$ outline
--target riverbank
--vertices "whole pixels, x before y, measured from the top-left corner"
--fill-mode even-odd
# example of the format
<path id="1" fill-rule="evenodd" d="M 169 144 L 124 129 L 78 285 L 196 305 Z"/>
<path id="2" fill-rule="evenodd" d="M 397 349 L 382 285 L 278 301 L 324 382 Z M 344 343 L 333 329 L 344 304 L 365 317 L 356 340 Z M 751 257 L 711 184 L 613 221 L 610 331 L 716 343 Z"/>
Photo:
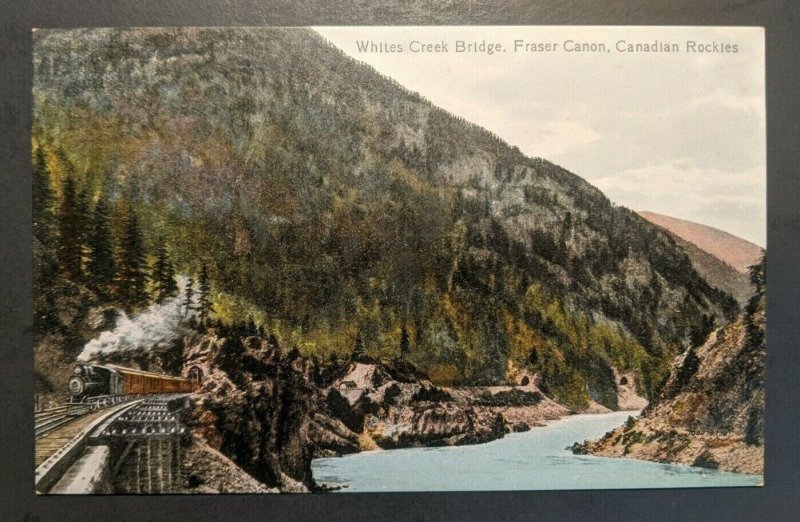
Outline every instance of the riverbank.
<path id="1" fill-rule="evenodd" d="M 361 358 L 348 363 L 323 391 L 331 414 L 340 420 L 358 436 L 358 451 L 415 447 L 455 446 L 484 443 L 503 437 L 507 433 L 523 432 L 576 413 L 607 413 L 612 411 L 592 400 L 582 411 L 571 410 L 543 393 L 538 374 L 517 371 L 516 385 L 454 387 L 436 387 L 424 375 L 416 374 L 412 366 L 400 364 L 389 366 L 367 358 Z M 615 373 L 618 402 L 622 409 L 639 411 L 648 403 L 636 393 L 633 375 Z M 336 455 L 315 453 L 315 457 Z"/>
<path id="2" fill-rule="evenodd" d="M 640 418 L 629 428 L 624 425 L 618 426 L 607 435 L 598 440 L 591 442 L 576 443 L 571 449 L 576 453 L 615 458 L 639 459 L 659 463 L 671 463 L 752 475 L 759 475 L 763 473 L 764 459 L 764 450 L 762 445 L 747 444 L 744 437 L 733 434 L 716 434 L 706 433 L 692 434 L 677 426 L 668 424 L 659 419 Z"/>

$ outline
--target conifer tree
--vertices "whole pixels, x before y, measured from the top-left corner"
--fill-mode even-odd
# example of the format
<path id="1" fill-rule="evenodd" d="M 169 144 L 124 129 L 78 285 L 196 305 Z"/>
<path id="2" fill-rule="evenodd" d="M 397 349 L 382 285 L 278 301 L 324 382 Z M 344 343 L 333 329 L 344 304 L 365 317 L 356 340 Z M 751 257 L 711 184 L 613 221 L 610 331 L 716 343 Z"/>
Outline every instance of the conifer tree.
<path id="1" fill-rule="evenodd" d="M 88 190 L 84 189 L 77 195 L 76 202 L 76 214 L 78 237 L 78 246 L 80 257 L 81 269 L 82 273 L 85 271 L 84 261 L 88 256 L 88 243 L 91 235 L 92 221 L 92 217 L 90 209 L 90 195 Z"/>
<path id="2" fill-rule="evenodd" d="M 410 344 L 408 332 L 404 322 L 401 332 L 400 347 L 400 355 L 402 360 L 406 359 L 410 352 Z"/>
<path id="3" fill-rule="evenodd" d="M 117 289 L 118 296 L 125 305 L 132 306 L 137 306 L 146 302 L 147 296 L 145 284 L 146 278 L 144 270 L 146 266 L 143 237 L 135 211 L 131 208 L 128 213 L 119 250 Z"/>
<path id="4" fill-rule="evenodd" d="M 75 169 L 72 163 L 67 156 L 63 148 L 59 145 L 55 147 L 56 164 L 61 166 L 66 174 L 66 176 L 74 178 L 75 174 Z"/>
<path id="5" fill-rule="evenodd" d="M 195 309 L 194 300 L 194 281 L 192 278 L 188 278 L 185 287 L 184 291 L 184 295 L 182 304 L 183 310 L 183 316 L 186 317 L 189 313 Z"/>
<path id="6" fill-rule="evenodd" d="M 249 316 L 246 328 L 246 332 L 248 336 L 254 336 L 258 333 L 256 325 L 254 320 L 252 316 Z"/>
<path id="7" fill-rule="evenodd" d="M 357 360 L 365 354 L 365 349 L 362 337 L 360 331 L 356 336 L 354 343 L 353 350 L 351 358 L 354 360 Z"/>
<path id="8" fill-rule="evenodd" d="M 161 241 L 158 245 L 156 258 L 153 264 L 149 277 L 153 286 L 154 302 L 163 302 L 163 297 L 160 286 L 163 280 L 166 267 L 166 249 Z"/>
<path id="9" fill-rule="evenodd" d="M 165 275 L 164 286 L 165 293 L 167 297 L 174 297 L 178 295 L 179 289 L 175 275 L 175 271 L 174 266 L 168 258 L 167 262 Z"/>
<path id="10" fill-rule="evenodd" d="M 198 279 L 198 288 L 199 292 L 198 301 L 198 312 L 200 324 L 205 325 L 211 312 L 213 312 L 213 307 L 211 301 L 211 287 L 209 278 L 207 265 L 203 261 Z"/>
<path id="11" fill-rule="evenodd" d="M 101 297 L 109 297 L 110 295 L 115 275 L 115 267 L 110 226 L 110 212 L 102 194 L 95 205 L 90 230 L 88 234 L 88 251 L 89 257 L 87 265 L 87 276 L 90 287 Z"/>
<path id="12" fill-rule="evenodd" d="M 164 243 L 160 242 L 158 247 L 157 256 L 152 268 L 150 277 L 153 287 L 153 295 L 155 303 L 162 303 L 165 299 L 177 295 L 177 284 L 175 280 L 174 268 L 168 256 Z"/>
<path id="13" fill-rule="evenodd" d="M 43 335 L 57 326 L 58 322 L 52 289 L 56 282 L 58 275 L 58 262 L 53 248 L 54 228 L 54 214 L 53 209 L 54 197 L 50 185 L 50 173 L 42 145 L 36 150 L 33 166 L 32 188 L 33 192 L 32 212 L 33 222 L 34 287 L 34 326 L 37 337 Z"/>
<path id="14" fill-rule="evenodd" d="M 54 199 L 52 190 L 50 186 L 50 180 L 51 174 L 44 153 L 43 147 L 39 146 L 36 150 L 34 159 L 32 184 L 33 198 L 32 212 L 33 216 L 33 233 L 35 238 L 45 245 L 49 245 L 52 238 L 53 215 L 52 208 Z"/>
<path id="15" fill-rule="evenodd" d="M 82 248 L 81 242 L 83 233 L 81 228 L 82 220 L 80 214 L 79 204 L 74 182 L 71 175 L 67 175 L 63 183 L 61 202 L 58 211 L 58 233 L 57 252 L 59 267 L 64 274 L 71 279 L 76 280 L 80 278 L 81 274 Z"/>
<path id="16" fill-rule="evenodd" d="M 762 250 L 758 262 L 748 268 L 751 283 L 756 287 L 756 291 L 749 300 L 745 308 L 744 318 L 746 335 L 746 342 L 749 347 L 762 350 L 765 349 L 763 324 L 759 324 L 754 320 L 759 307 L 763 305 L 763 300 L 766 289 L 766 251 Z"/>
<path id="17" fill-rule="evenodd" d="M 755 264 L 748 267 L 748 273 L 750 281 L 756 288 L 756 292 L 759 296 L 763 294 L 763 290 L 766 282 L 766 251 L 762 249 L 759 256 L 759 261 Z"/>

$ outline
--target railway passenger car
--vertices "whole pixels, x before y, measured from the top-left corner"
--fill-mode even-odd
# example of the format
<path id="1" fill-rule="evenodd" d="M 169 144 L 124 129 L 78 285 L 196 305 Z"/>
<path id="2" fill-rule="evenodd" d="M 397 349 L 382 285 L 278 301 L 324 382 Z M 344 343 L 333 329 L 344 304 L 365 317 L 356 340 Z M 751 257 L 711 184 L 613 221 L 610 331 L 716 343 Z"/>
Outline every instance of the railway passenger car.
<path id="1" fill-rule="evenodd" d="M 150 394 L 161 393 L 193 392 L 199 384 L 198 380 L 160 374 L 112 365 L 78 364 L 75 368 L 73 376 L 69 379 L 68 388 L 73 402 L 80 402 L 92 397 L 107 395 Z"/>

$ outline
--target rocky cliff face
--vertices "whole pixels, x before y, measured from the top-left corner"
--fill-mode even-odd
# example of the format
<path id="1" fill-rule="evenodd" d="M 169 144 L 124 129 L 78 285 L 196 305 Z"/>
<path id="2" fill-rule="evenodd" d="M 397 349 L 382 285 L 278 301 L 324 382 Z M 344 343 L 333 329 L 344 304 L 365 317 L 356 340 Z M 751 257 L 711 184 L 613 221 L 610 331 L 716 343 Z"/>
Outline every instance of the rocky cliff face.
<path id="1" fill-rule="evenodd" d="M 290 492 L 308 491 L 316 487 L 309 468 L 315 449 L 315 439 L 337 445 L 339 450 L 346 450 L 348 432 L 336 433 L 341 424 L 316 413 L 320 397 L 314 385 L 314 363 L 300 357 L 296 351 L 283 351 L 272 341 L 254 337 L 238 340 L 206 336 L 198 336 L 187 341 L 184 370 L 200 372 L 203 384 L 193 399 L 193 431 L 212 448 L 218 450 L 262 483 Z"/>
<path id="2" fill-rule="evenodd" d="M 326 488 L 315 483 L 311 471 L 311 459 L 365 451 L 408 447 L 451 446 L 482 443 L 503 437 L 506 433 L 523 431 L 574 412 L 546 396 L 539 387 L 541 376 L 523 371 L 514 372 L 516 386 L 464 387 L 438 387 L 411 364 L 403 361 L 382 362 L 365 355 L 322 363 L 303 356 L 295 349 L 283 349 L 273 335 L 222 337 L 227 330 L 213 327 L 203 333 L 195 332 L 173 342 L 157 344 L 148 349 L 109 352 L 94 361 L 171 374 L 200 375 L 202 385 L 192 396 L 188 422 L 192 438 L 186 452 L 184 493 L 246 493 L 303 492 Z M 636 395 L 633 374 L 614 374 L 619 382 L 619 407 L 641 407 L 642 398 Z"/>
<path id="3" fill-rule="evenodd" d="M 677 358 L 657 400 L 647 407 L 639 419 L 633 418 L 601 439 L 574 445 L 573 451 L 604 456 L 625 457 L 664 462 L 672 462 L 745 473 L 763 473 L 764 347 L 758 340 L 758 331 L 763 335 L 764 313 L 762 300 L 753 313 L 714 332 L 701 347 L 689 351 Z"/>

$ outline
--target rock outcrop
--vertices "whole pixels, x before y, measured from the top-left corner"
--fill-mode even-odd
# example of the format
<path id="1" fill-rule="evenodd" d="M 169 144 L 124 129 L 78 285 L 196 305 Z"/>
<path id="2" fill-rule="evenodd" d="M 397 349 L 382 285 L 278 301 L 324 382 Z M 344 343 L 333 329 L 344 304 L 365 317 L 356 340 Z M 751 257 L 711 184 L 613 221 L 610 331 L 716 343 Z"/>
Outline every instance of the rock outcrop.
<path id="1" fill-rule="evenodd" d="M 465 408 L 451 403 L 429 403 L 416 407 L 391 407 L 381 416 L 371 416 L 366 419 L 365 432 L 380 448 L 387 449 L 415 446 L 453 446 L 486 442 L 502 437 L 506 431 L 503 417 L 499 414 L 469 407 Z"/>
<path id="2" fill-rule="evenodd" d="M 184 459 L 184 483 L 180 493 L 197 493 L 201 494 L 222 493 L 279 493 L 278 488 L 269 488 L 246 473 L 227 457 L 211 447 L 204 441 L 195 436 L 187 447 Z"/>
<path id="3" fill-rule="evenodd" d="M 408 370 L 399 373 L 396 365 L 386 366 L 378 362 L 366 360 L 352 362 L 342 376 L 333 382 L 327 393 L 328 404 L 331 412 L 341 418 L 350 429 L 362 434 L 362 449 L 376 448 L 389 449 L 404 447 L 476 444 L 496 439 L 511 431 L 523 431 L 539 425 L 542 421 L 560 418 L 570 412 L 547 397 L 533 384 L 517 386 L 438 388 L 423 376 Z"/>
<path id="4" fill-rule="evenodd" d="M 305 492 L 326 489 L 314 481 L 310 465 L 314 458 L 339 456 L 355 452 L 410 447 L 449 446 L 484 443 L 503 437 L 507 433 L 525 431 L 574 412 L 550 399 L 539 389 L 540 375 L 527 373 L 515 376 L 520 385 L 459 387 L 438 387 L 412 364 L 403 360 L 379 361 L 365 355 L 322 363 L 303 356 L 295 349 L 283 349 L 273 335 L 247 336 L 226 328 L 210 327 L 203 334 L 195 332 L 183 338 L 142 349 L 107 353 L 97 361 L 164 373 L 198 377 L 202 385 L 192 396 L 186 423 L 193 437 L 187 449 L 183 492 L 230 493 Z M 621 406 L 625 390 L 636 400 L 632 374 L 628 383 L 618 385 Z M 109 312 L 101 311 L 93 315 L 99 327 L 105 325 Z M 618 382 L 626 377 L 614 374 Z"/>

